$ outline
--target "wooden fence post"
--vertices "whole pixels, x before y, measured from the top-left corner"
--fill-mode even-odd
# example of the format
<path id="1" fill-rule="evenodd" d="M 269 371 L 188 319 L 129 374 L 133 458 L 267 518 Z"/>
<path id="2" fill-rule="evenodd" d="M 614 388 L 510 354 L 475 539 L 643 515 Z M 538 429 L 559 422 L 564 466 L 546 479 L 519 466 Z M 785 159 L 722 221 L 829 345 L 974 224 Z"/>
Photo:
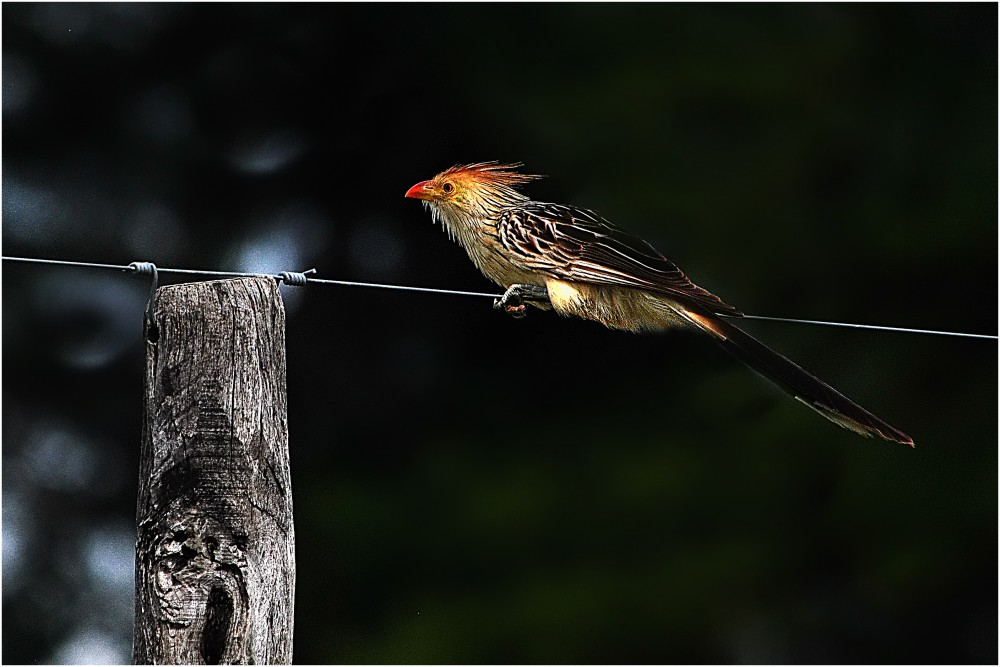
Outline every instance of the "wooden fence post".
<path id="1" fill-rule="evenodd" d="M 294 590 L 294 539 L 287 433 L 284 310 L 274 279 L 246 278 L 167 286 L 157 291 L 154 329 L 147 333 L 143 427 L 137 509 L 136 594 L 133 658 L 137 664 L 291 663 Z"/>

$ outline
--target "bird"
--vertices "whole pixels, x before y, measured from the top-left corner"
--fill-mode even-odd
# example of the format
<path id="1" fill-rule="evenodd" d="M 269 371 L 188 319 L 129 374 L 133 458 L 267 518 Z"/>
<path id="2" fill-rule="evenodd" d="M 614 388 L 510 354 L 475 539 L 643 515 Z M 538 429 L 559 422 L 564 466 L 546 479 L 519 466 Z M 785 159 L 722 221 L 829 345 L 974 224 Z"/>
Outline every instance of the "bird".
<path id="1" fill-rule="evenodd" d="M 454 166 L 408 188 L 404 197 L 419 200 L 452 240 L 464 248 L 476 268 L 506 291 L 493 305 L 515 317 L 524 317 L 528 305 L 569 317 L 595 321 L 611 329 L 633 332 L 657 332 L 675 328 L 693 329 L 707 334 L 735 357 L 805 405 L 836 424 L 867 438 L 874 436 L 913 447 L 912 438 L 843 395 L 834 388 L 731 323 L 744 314 L 714 294 L 694 284 L 683 271 L 647 242 L 617 227 L 593 211 L 574 206 L 532 200 L 520 190 L 542 176 L 518 171 L 524 164 L 489 161 Z"/>

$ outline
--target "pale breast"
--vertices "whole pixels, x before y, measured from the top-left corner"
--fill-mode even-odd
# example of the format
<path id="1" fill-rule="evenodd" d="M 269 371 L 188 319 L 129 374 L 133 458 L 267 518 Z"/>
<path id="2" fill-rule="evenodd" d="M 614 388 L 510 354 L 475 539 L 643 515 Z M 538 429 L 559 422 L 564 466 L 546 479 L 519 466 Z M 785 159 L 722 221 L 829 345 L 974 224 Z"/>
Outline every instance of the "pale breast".
<path id="1" fill-rule="evenodd" d="M 530 272 L 513 264 L 504 257 L 504 252 L 493 226 L 463 217 L 458 211 L 450 208 L 431 205 L 434 219 L 439 221 L 453 239 L 464 248 L 475 266 L 490 280 L 505 288 L 515 284 L 545 285 L 544 276 L 534 272 Z"/>
<path id="2" fill-rule="evenodd" d="M 473 232 L 481 237 L 466 243 L 463 238 L 462 244 L 473 262 L 486 277 L 505 288 L 515 284 L 545 285 L 545 278 L 540 274 L 526 271 L 508 261 L 500 251 L 498 241 L 492 238 L 485 238 L 485 234 L 478 232 Z"/>
<path id="3" fill-rule="evenodd" d="M 612 328 L 635 332 L 644 331 L 661 331 L 671 327 L 687 325 L 686 321 L 671 307 L 669 299 L 662 295 L 632 288 L 571 282 L 548 278 L 545 283 L 553 309 L 561 315 L 593 320 Z"/>

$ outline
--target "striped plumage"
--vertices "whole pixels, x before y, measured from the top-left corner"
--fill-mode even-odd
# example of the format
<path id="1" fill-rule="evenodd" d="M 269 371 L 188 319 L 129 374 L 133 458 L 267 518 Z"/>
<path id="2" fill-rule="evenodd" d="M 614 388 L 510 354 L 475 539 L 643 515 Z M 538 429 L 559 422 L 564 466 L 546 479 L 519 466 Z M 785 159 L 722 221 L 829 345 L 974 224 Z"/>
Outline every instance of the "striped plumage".
<path id="1" fill-rule="evenodd" d="M 517 286 L 545 288 L 548 303 L 533 304 L 562 314 L 597 321 L 611 328 L 633 331 L 657 331 L 680 325 L 706 332 L 734 355 L 805 404 L 837 424 L 865 436 L 873 435 L 912 446 L 913 440 L 778 353 L 770 349 L 720 316 L 741 316 L 740 311 L 690 281 L 681 270 L 646 242 L 621 230 L 591 211 L 570 206 L 532 201 L 516 188 L 540 177 L 515 171 L 521 164 L 506 165 L 490 162 L 453 167 L 412 187 L 405 196 L 420 199 L 453 240 L 465 248 L 475 265 L 489 278 L 506 289 Z"/>

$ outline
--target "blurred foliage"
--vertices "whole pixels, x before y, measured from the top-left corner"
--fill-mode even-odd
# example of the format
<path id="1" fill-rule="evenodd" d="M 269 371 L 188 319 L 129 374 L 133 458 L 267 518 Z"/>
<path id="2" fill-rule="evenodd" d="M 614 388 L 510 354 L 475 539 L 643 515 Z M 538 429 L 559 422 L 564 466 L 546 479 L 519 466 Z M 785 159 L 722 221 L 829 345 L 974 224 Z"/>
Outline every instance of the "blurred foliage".
<path id="1" fill-rule="evenodd" d="M 653 242 L 701 284 L 751 313 L 988 332 L 997 326 L 997 5 L 786 5 L 376 5 L 20 4 L 3 4 L 3 254 L 108 262 L 277 271 L 317 266 L 324 277 L 481 290 L 490 288 L 419 207 L 401 197 L 407 187 L 458 161 L 517 160 L 551 177 L 529 188 L 533 197 L 591 207 Z M 693 335 L 630 336 L 536 312 L 522 322 L 500 317 L 485 300 L 315 286 L 286 293 L 291 440 L 297 528 L 296 661 L 325 663 L 670 662 L 995 663 L 997 659 L 997 346 L 987 342 L 758 323 L 747 327 L 916 438 L 916 451 L 860 439 L 823 421 Z M 147 285 L 130 276 L 3 264 L 3 651 L 6 662 L 122 662 L 130 657 L 133 518 L 142 385 L 141 316 Z"/>

